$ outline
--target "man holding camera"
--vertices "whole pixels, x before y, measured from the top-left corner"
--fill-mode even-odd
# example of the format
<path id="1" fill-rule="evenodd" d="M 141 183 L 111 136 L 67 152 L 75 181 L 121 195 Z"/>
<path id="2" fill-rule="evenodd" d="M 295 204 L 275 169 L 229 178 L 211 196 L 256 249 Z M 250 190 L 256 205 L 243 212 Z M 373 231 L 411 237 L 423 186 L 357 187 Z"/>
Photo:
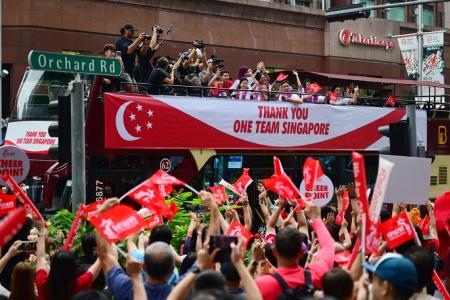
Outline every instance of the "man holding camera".
<path id="1" fill-rule="evenodd" d="M 136 31 L 138 31 L 133 24 L 125 24 L 120 30 L 121 36 L 116 41 L 115 46 L 118 52 L 120 51 L 125 70 L 125 72 L 131 76 L 135 75 L 133 73 L 136 57 L 138 50 L 139 46 L 145 38 L 145 33 L 140 33 L 137 38 L 133 41 L 132 39 Z"/>
<path id="2" fill-rule="evenodd" d="M 151 60 L 154 54 L 160 47 L 161 43 L 157 43 L 158 39 L 158 36 L 162 33 L 162 29 L 157 25 L 152 28 L 153 32 L 151 36 L 144 34 L 144 38 L 142 44 L 139 44 L 137 53 L 138 57 L 138 61 L 134 69 L 134 77 L 137 82 L 146 83 L 153 68 L 151 64 Z"/>

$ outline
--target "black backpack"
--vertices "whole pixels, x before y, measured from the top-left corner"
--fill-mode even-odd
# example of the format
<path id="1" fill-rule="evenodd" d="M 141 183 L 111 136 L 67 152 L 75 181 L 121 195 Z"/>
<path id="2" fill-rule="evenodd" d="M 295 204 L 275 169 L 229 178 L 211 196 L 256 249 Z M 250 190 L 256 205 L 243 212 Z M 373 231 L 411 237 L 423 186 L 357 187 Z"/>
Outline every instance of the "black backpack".
<path id="1" fill-rule="evenodd" d="M 289 287 L 286 282 L 280 274 L 276 272 L 271 274 L 276 280 L 282 289 L 282 293 L 277 297 L 277 300 L 300 300 L 305 297 L 312 296 L 314 292 L 314 287 L 312 281 L 311 273 L 308 269 L 304 269 L 305 284 L 297 287 L 293 289 Z"/>

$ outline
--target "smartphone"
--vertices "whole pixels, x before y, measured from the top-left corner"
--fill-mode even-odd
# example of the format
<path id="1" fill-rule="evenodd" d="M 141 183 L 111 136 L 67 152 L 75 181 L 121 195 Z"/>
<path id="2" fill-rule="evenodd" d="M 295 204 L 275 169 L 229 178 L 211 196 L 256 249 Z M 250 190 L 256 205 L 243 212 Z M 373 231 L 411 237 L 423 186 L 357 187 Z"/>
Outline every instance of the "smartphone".
<path id="1" fill-rule="evenodd" d="M 18 250 L 29 252 L 35 252 L 36 250 L 36 241 L 21 241 L 21 243 L 18 248 Z"/>
<path id="2" fill-rule="evenodd" d="M 231 243 L 237 244 L 239 239 L 235 236 L 219 235 L 212 235 L 211 237 L 210 235 L 209 251 L 211 252 L 215 249 L 220 249 L 220 250 L 216 255 L 214 259 L 215 262 L 228 262 L 230 261 L 231 249 Z"/>
<path id="3" fill-rule="evenodd" d="M 121 51 L 116 51 L 116 57 L 121 57 Z"/>

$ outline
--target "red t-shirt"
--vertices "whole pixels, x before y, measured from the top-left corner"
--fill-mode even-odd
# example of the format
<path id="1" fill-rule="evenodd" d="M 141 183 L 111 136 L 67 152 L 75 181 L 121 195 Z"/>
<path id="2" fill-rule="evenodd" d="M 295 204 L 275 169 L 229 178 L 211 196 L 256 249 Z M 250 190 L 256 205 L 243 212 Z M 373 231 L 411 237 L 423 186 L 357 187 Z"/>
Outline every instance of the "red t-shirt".
<path id="1" fill-rule="evenodd" d="M 334 241 L 321 219 L 315 219 L 311 224 L 317 235 L 319 241 L 320 249 L 315 260 L 306 267 L 311 271 L 313 285 L 318 288 L 321 288 L 322 275 L 333 267 L 335 255 L 334 252 Z M 265 275 L 255 279 L 257 285 L 264 300 L 276 300 L 282 290 L 274 277 L 270 275 Z M 277 268 L 276 270 L 283 278 L 291 288 L 295 288 L 305 283 L 303 267 L 297 266 L 293 268 Z"/>
<path id="2" fill-rule="evenodd" d="M 48 272 L 44 269 L 38 269 L 36 273 L 36 284 L 38 292 L 38 300 L 47 300 L 48 298 L 45 291 L 46 286 L 48 279 Z M 85 272 L 76 278 L 74 285 L 74 294 L 82 290 L 89 289 L 92 287 L 93 279 L 93 274 L 89 272 Z"/>

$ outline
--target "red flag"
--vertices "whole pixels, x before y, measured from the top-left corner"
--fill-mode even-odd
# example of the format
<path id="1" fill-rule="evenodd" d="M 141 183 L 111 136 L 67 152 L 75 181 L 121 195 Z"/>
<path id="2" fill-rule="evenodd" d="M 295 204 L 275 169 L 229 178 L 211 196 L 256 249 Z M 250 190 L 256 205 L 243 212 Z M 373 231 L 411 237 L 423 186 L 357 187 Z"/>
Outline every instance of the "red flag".
<path id="1" fill-rule="evenodd" d="M 283 73 L 284 72 L 280 72 L 277 77 L 276 80 L 277 81 L 283 81 L 287 79 L 288 77 L 288 75 Z"/>
<path id="2" fill-rule="evenodd" d="M 351 255 L 347 266 L 347 270 L 349 270 L 353 267 L 352 266 L 358 255 L 360 246 L 361 246 L 361 240 L 359 236 L 355 242 L 354 246 L 352 250 L 352 254 Z"/>
<path id="3" fill-rule="evenodd" d="M 313 93 L 315 93 L 319 92 L 322 88 L 319 84 L 315 83 L 314 83 L 310 85 L 309 88 Z"/>
<path id="4" fill-rule="evenodd" d="M 357 195 L 357 199 L 359 207 L 363 213 L 367 216 L 369 216 L 369 209 L 368 205 L 366 179 L 365 166 L 364 157 L 357 152 L 353 152 L 352 154 L 354 174 L 355 183 L 355 187 Z"/>
<path id="5" fill-rule="evenodd" d="M 273 159 L 274 163 L 274 175 L 271 176 L 271 178 L 263 179 L 263 185 L 268 189 L 279 194 L 279 196 L 289 200 L 292 200 L 300 198 L 300 193 L 297 188 L 294 184 L 289 176 L 285 173 L 281 161 L 275 155 Z"/>
<path id="6" fill-rule="evenodd" d="M 363 233 L 364 238 L 365 250 L 368 253 L 376 253 L 378 250 L 379 239 L 378 241 L 379 233 L 378 223 L 374 223 L 370 218 L 369 212 L 369 208 L 367 196 L 367 192 L 365 166 L 364 157 L 360 154 L 354 151 L 352 154 L 354 174 L 355 184 L 355 188 L 357 196 L 358 205 L 362 213 L 362 217 L 365 218 L 366 225 L 366 229 Z"/>
<path id="7" fill-rule="evenodd" d="M 243 169 L 243 173 L 233 184 L 233 185 L 238 192 L 238 193 L 242 195 L 246 191 L 248 186 L 253 182 L 252 178 L 249 175 L 249 168 L 245 168 Z"/>
<path id="8" fill-rule="evenodd" d="M 179 210 L 175 202 L 172 200 L 169 205 L 164 208 L 163 211 L 163 215 L 167 220 L 171 221 L 178 211 Z"/>
<path id="9" fill-rule="evenodd" d="M 21 187 L 15 182 L 14 178 L 10 175 L 8 171 L 3 171 L 2 178 L 6 185 L 12 190 L 19 201 L 24 205 L 26 209 L 30 210 L 34 220 L 39 220 L 45 223 L 44 219 L 38 210 L 33 203 L 23 191 Z"/>
<path id="10" fill-rule="evenodd" d="M 442 296 L 444 300 L 450 300 L 450 295 L 442 281 L 435 270 L 433 270 L 433 272 L 432 279 L 437 288 Z"/>
<path id="11" fill-rule="evenodd" d="M 319 178 L 324 175 L 319 160 L 316 160 L 310 157 L 308 157 L 305 162 L 303 166 L 303 176 L 305 183 L 305 190 L 308 191 L 312 191 L 318 178 Z"/>
<path id="12" fill-rule="evenodd" d="M 418 222 L 420 223 L 418 224 L 421 230 L 423 236 L 425 237 L 429 235 L 430 233 L 430 220 L 429 216 L 427 216 Z"/>
<path id="13" fill-rule="evenodd" d="M 163 197 L 161 194 L 160 190 L 156 184 L 149 178 L 135 188 L 128 192 L 128 196 L 144 207 L 146 207 L 150 209 L 161 208 L 165 207 L 165 202 Z"/>
<path id="14" fill-rule="evenodd" d="M 397 101 L 397 98 L 394 96 L 390 96 L 387 100 L 385 104 L 385 106 L 392 106 L 392 107 L 396 105 Z"/>
<path id="15" fill-rule="evenodd" d="M 16 208 L 16 196 L 3 193 L 0 189 L 0 216 L 4 215 L 8 213 Z"/>
<path id="16" fill-rule="evenodd" d="M 300 196 L 299 191 L 285 178 L 287 177 L 274 175 L 270 178 L 267 178 L 262 180 L 263 184 L 267 189 L 277 193 L 279 196 L 285 199 L 290 200 L 294 200 L 300 198 Z"/>
<path id="17" fill-rule="evenodd" d="M 84 207 L 85 206 L 81 205 L 78 210 L 70 229 L 68 235 L 64 244 L 63 247 L 64 250 L 68 250 L 71 248 L 76 236 L 76 234 L 85 214 Z"/>
<path id="18" fill-rule="evenodd" d="M 281 162 L 278 157 L 274 156 L 273 158 L 274 168 L 274 175 L 286 175 L 285 173 L 282 165 Z"/>
<path id="19" fill-rule="evenodd" d="M 162 216 L 158 215 L 152 215 L 149 219 L 145 221 L 147 227 L 150 231 L 157 226 L 163 223 L 163 219 Z"/>
<path id="20" fill-rule="evenodd" d="M 9 241 L 20 229 L 25 223 L 26 219 L 26 213 L 25 209 L 21 207 L 16 209 L 12 211 L 7 215 L 0 221 L 0 248 Z"/>
<path id="21" fill-rule="evenodd" d="M 93 216 L 97 216 L 97 211 L 102 205 L 105 201 L 106 200 L 98 200 L 100 201 L 96 201 L 84 206 L 83 212 L 84 210 L 84 216 L 88 219 Z"/>
<path id="22" fill-rule="evenodd" d="M 236 236 L 243 239 L 243 246 L 246 250 L 247 248 L 248 242 L 252 237 L 253 236 L 250 231 L 248 231 L 246 227 L 242 225 L 235 218 L 230 225 L 226 233 L 226 235 L 231 236 Z"/>
<path id="23" fill-rule="evenodd" d="M 214 201 L 219 205 L 220 205 L 227 202 L 228 198 L 227 193 L 226 195 L 225 187 L 223 186 L 212 186 L 208 188 L 211 190 L 213 197 Z"/>
<path id="24" fill-rule="evenodd" d="M 150 178 L 151 182 L 159 186 L 161 196 L 165 197 L 169 195 L 173 190 L 173 185 L 185 185 L 185 183 L 184 182 L 169 174 L 159 169 L 158 171 L 153 174 Z"/>
<path id="25" fill-rule="evenodd" d="M 349 202 L 350 203 L 348 191 L 345 190 L 343 193 L 342 200 L 342 205 L 341 210 L 339 210 L 335 223 L 338 225 L 341 225 L 345 216 L 345 212 L 346 212 L 349 206 Z"/>
<path id="26" fill-rule="evenodd" d="M 376 222 L 370 222 L 370 223 L 369 227 L 366 227 L 365 242 L 365 244 L 366 252 L 371 253 L 378 253 L 378 249 L 380 244 L 379 241 L 381 236 L 380 227 L 380 222 L 378 221 Z M 368 216 L 367 219 L 369 219 Z"/>
<path id="27" fill-rule="evenodd" d="M 130 207 L 125 205 L 118 204 L 109 209 L 103 213 L 96 217 L 91 217 L 89 220 L 96 229 L 110 242 L 117 242 L 138 231 L 146 225 L 144 221 L 140 215 L 136 211 Z"/>
<path id="28" fill-rule="evenodd" d="M 347 266 L 350 260 L 352 253 L 349 252 L 351 251 L 346 250 L 335 254 L 335 260 L 334 260 L 339 266 L 343 268 Z"/>
<path id="29" fill-rule="evenodd" d="M 381 230 L 384 238 L 388 245 L 389 249 L 393 249 L 406 242 L 410 240 L 415 238 L 414 228 L 411 223 L 406 212 L 403 212 L 381 224 Z"/>

